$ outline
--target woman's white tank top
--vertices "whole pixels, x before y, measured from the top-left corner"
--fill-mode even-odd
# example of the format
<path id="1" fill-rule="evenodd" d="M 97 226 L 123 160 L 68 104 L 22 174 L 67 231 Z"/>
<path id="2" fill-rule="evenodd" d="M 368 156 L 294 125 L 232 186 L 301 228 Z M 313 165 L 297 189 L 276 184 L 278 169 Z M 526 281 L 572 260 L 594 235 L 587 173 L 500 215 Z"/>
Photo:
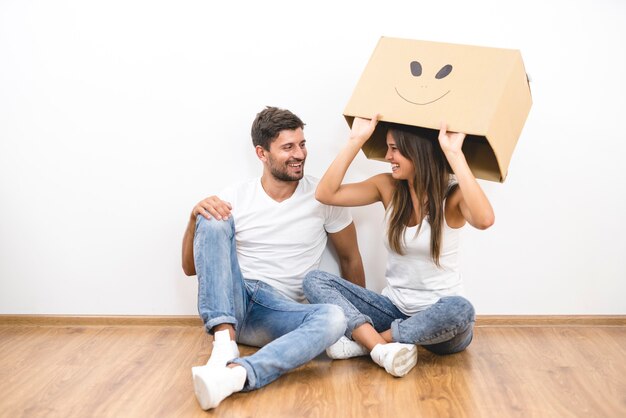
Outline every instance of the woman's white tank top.
<path id="1" fill-rule="evenodd" d="M 458 252 L 460 237 L 460 229 L 454 229 L 448 226 L 444 219 L 440 257 L 440 268 L 435 264 L 430 255 L 431 226 L 425 218 L 417 235 L 418 226 L 406 228 L 404 236 L 406 245 L 404 255 L 400 255 L 390 249 L 385 229 L 383 242 L 388 252 L 386 275 L 387 286 L 383 289 L 382 294 L 388 297 L 400 311 L 409 316 L 427 308 L 444 296 L 463 295 L 462 281 L 458 266 Z M 385 221 L 388 226 L 388 218 L 386 214 Z"/>

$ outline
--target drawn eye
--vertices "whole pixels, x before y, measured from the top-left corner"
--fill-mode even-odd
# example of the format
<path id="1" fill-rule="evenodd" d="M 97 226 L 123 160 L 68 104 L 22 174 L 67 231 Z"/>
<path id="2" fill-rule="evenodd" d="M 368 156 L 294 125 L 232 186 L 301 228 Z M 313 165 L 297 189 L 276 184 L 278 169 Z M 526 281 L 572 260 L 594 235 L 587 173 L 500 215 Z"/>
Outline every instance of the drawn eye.
<path id="1" fill-rule="evenodd" d="M 452 65 L 448 65 L 450 64 L 446 65 L 439 70 L 435 77 L 436 79 L 440 79 L 444 78 L 450 74 L 453 68 Z"/>
<path id="2" fill-rule="evenodd" d="M 418 77 L 422 74 L 422 67 L 420 63 L 416 61 L 412 61 L 410 65 L 411 72 L 413 76 Z"/>

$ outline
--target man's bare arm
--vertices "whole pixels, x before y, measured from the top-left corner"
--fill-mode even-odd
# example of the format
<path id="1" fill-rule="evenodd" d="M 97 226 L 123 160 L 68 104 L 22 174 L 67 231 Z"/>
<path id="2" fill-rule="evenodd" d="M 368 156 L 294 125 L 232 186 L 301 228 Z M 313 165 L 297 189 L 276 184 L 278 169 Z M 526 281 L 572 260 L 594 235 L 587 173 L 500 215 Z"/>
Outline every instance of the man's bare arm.
<path id="1" fill-rule="evenodd" d="M 354 223 L 352 223 L 339 232 L 328 234 L 331 241 L 338 255 L 340 264 L 341 276 L 349 281 L 362 287 L 365 287 L 365 275 L 360 252 L 358 246 L 356 230 Z"/>
<path id="2" fill-rule="evenodd" d="M 188 224 L 183 237 L 182 250 L 182 266 L 184 273 L 188 276 L 196 275 L 194 259 L 193 245 L 195 230 L 196 218 L 191 215 Z"/>
<path id="3" fill-rule="evenodd" d="M 208 219 L 212 217 L 218 220 L 227 220 L 230 216 L 232 207 L 231 204 L 222 200 L 216 196 L 211 196 L 198 203 L 193 209 L 186 229 L 183 237 L 182 250 L 182 267 L 185 274 L 191 276 L 196 274 L 194 260 L 193 245 L 197 215 L 201 215 Z"/>

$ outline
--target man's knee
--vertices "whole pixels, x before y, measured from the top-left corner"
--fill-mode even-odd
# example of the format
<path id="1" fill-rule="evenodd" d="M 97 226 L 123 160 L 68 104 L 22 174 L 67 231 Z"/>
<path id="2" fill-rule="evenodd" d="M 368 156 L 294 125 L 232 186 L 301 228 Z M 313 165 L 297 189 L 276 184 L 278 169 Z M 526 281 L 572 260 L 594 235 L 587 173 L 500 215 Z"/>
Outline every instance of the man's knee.
<path id="1" fill-rule="evenodd" d="M 225 220 L 216 220 L 215 218 L 207 219 L 203 215 L 198 215 L 196 219 L 196 229 L 195 231 L 196 235 L 201 234 L 208 234 L 225 233 L 229 234 L 234 231 L 234 222 L 232 216 Z"/>
<path id="2" fill-rule="evenodd" d="M 319 305 L 319 313 L 323 318 L 325 324 L 326 334 L 328 338 L 328 345 L 332 344 L 344 334 L 347 326 L 347 321 L 343 309 L 336 305 L 328 304 Z"/>

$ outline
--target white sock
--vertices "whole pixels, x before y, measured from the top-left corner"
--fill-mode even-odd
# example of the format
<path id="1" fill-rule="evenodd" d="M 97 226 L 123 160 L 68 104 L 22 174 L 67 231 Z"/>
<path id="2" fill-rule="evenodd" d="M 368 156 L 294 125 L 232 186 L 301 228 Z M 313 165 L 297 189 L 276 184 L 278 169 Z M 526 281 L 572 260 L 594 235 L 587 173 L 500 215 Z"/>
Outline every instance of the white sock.
<path id="1" fill-rule="evenodd" d="M 218 367 L 224 367 L 227 363 L 229 361 L 239 357 L 239 351 L 236 342 L 230 339 L 230 334 L 228 330 L 222 330 L 214 333 L 213 348 L 209 359 L 207 365 Z"/>
<path id="2" fill-rule="evenodd" d="M 377 344 L 372 350 L 370 354 L 373 361 L 383 368 L 390 374 L 397 377 L 401 377 L 407 374 L 415 365 L 417 361 L 417 350 L 414 344 L 392 343 L 388 343 L 386 344 Z"/>
<path id="3" fill-rule="evenodd" d="M 243 366 L 229 367 L 200 366 L 192 368 L 192 372 L 195 395 L 201 407 L 205 410 L 217 407 L 222 400 L 234 393 L 242 390 L 247 377 L 246 369 Z"/>

